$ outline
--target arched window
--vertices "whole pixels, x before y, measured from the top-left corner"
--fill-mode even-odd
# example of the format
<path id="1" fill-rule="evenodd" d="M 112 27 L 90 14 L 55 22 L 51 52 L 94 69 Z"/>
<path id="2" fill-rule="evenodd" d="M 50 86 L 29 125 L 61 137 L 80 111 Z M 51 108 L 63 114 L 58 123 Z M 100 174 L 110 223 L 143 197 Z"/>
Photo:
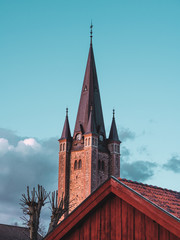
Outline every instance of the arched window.
<path id="1" fill-rule="evenodd" d="M 78 169 L 81 169 L 82 167 L 82 163 L 81 158 L 78 163 Z"/>
<path id="2" fill-rule="evenodd" d="M 75 160 L 74 165 L 74 170 L 78 169 L 77 168 L 77 160 Z"/>
<path id="3" fill-rule="evenodd" d="M 62 151 L 62 144 L 60 144 L 60 151 Z"/>
<path id="4" fill-rule="evenodd" d="M 101 168 L 101 162 L 102 161 L 98 160 L 98 170 L 102 169 Z"/>
<path id="5" fill-rule="evenodd" d="M 87 137 L 85 140 L 85 146 L 87 146 Z"/>
<path id="6" fill-rule="evenodd" d="M 105 166 L 104 161 L 102 161 L 102 169 L 104 172 Z"/>
<path id="7" fill-rule="evenodd" d="M 63 152 L 65 149 L 65 143 L 63 143 Z"/>

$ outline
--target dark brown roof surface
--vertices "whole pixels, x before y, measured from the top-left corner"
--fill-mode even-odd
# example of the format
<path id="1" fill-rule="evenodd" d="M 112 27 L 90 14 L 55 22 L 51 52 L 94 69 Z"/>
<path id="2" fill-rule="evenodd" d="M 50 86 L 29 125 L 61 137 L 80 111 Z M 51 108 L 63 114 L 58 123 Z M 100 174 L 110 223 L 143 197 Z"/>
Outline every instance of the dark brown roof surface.
<path id="1" fill-rule="evenodd" d="M 29 232 L 28 228 L 16 226 L 1 224 L 0 225 L 0 240 L 30 240 L 29 236 Z M 42 238 L 39 234 L 38 240 L 42 239 Z"/>
<path id="2" fill-rule="evenodd" d="M 87 127 L 89 119 L 91 106 L 92 108 L 93 106 L 94 118 L 95 126 L 98 133 L 104 134 L 104 138 L 106 136 L 104 124 L 100 95 L 97 76 L 95 63 L 92 44 L 90 44 L 89 54 L 88 57 L 86 69 L 82 89 L 79 106 L 76 121 L 74 132 L 74 136 L 83 129 L 84 132 L 87 132 Z"/>
<path id="3" fill-rule="evenodd" d="M 180 219 L 180 192 L 178 192 L 154 186 L 141 183 L 125 179 L 119 178 L 120 181 L 126 185 L 142 195 L 149 200 L 165 210 L 170 213 L 176 217 Z"/>
<path id="4" fill-rule="evenodd" d="M 86 133 L 97 133 L 95 124 L 93 111 L 91 108 L 90 112 L 88 124 L 86 129 Z"/>
<path id="5" fill-rule="evenodd" d="M 118 141 L 119 141 L 119 137 L 118 136 L 116 124 L 114 114 L 114 109 L 113 111 L 113 117 L 111 127 L 109 136 L 109 140 Z"/>
<path id="6" fill-rule="evenodd" d="M 71 135 L 69 123 L 68 116 L 68 112 L 67 111 L 69 110 L 66 109 L 66 116 L 64 125 L 61 137 L 60 139 L 66 139 L 70 140 L 71 139 Z"/>

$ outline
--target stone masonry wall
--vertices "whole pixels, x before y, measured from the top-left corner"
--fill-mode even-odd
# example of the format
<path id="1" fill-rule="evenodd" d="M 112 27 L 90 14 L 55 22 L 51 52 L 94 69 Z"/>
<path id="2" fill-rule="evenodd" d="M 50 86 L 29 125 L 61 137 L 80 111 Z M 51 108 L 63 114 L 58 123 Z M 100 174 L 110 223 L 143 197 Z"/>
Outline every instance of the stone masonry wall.
<path id="1" fill-rule="evenodd" d="M 97 188 L 98 184 L 97 185 L 98 181 L 98 148 L 94 147 L 93 147 L 91 151 L 92 151 L 92 160 L 91 158 L 92 164 L 91 179 L 91 192 L 92 192 Z"/>
<path id="2" fill-rule="evenodd" d="M 109 154 L 101 152 L 99 152 L 98 155 L 98 176 L 97 187 L 101 185 L 102 183 L 108 179 L 109 175 L 109 163 L 110 159 Z M 102 166 L 104 165 L 104 167 Z M 104 161 L 104 164 L 103 163 Z"/>
<path id="3" fill-rule="evenodd" d="M 60 200 L 63 193 L 65 196 L 65 182 L 66 174 L 65 172 L 66 168 L 65 170 L 66 162 L 66 153 L 64 152 L 59 152 L 59 168 L 58 183 L 58 197 Z"/>
<path id="4" fill-rule="evenodd" d="M 70 194 L 70 203 L 69 201 L 70 207 L 70 212 L 80 204 L 90 193 L 90 182 L 91 176 L 90 178 L 91 168 L 91 160 L 90 162 L 91 156 L 91 152 L 83 150 L 79 151 L 77 151 L 71 152 L 70 167 L 70 186 L 69 190 Z M 80 168 L 78 166 L 80 159 L 82 164 Z M 75 161 L 77 161 L 77 167 L 75 170 Z"/>

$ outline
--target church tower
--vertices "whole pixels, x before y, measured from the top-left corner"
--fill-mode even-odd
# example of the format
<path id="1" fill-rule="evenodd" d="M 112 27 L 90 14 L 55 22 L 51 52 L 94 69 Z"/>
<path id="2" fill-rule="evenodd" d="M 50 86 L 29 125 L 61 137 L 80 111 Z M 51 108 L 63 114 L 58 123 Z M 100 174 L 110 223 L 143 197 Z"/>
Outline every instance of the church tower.
<path id="1" fill-rule="evenodd" d="M 70 212 L 80 204 L 84 200 L 99 186 L 112 175 L 116 177 L 120 176 L 120 142 L 118 135 L 115 121 L 114 110 L 113 111 L 113 116 L 109 138 L 106 138 L 106 136 L 100 94 L 96 69 L 92 41 L 92 24 L 91 26 L 90 45 L 86 69 L 81 93 L 78 111 L 73 136 L 71 136 L 68 118 L 68 113 L 66 110 L 66 116 L 64 126 L 61 137 L 59 140 L 59 168 L 58 191 L 58 198 L 60 199 L 63 193 L 68 199 L 68 203 Z"/>

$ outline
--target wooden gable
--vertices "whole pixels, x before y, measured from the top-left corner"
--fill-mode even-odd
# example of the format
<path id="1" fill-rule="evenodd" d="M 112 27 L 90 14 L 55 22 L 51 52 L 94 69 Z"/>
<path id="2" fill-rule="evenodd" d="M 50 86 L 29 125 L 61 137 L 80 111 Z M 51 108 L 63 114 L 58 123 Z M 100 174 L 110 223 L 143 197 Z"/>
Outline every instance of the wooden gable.
<path id="1" fill-rule="evenodd" d="M 49 240 L 61 240 L 70 240 L 93 239 L 102 240 L 100 239 L 109 240 L 128 240 L 151 240 L 180 240 L 180 220 L 157 206 L 140 195 L 116 179 L 111 178 L 89 197 L 53 231 L 44 239 Z"/>

